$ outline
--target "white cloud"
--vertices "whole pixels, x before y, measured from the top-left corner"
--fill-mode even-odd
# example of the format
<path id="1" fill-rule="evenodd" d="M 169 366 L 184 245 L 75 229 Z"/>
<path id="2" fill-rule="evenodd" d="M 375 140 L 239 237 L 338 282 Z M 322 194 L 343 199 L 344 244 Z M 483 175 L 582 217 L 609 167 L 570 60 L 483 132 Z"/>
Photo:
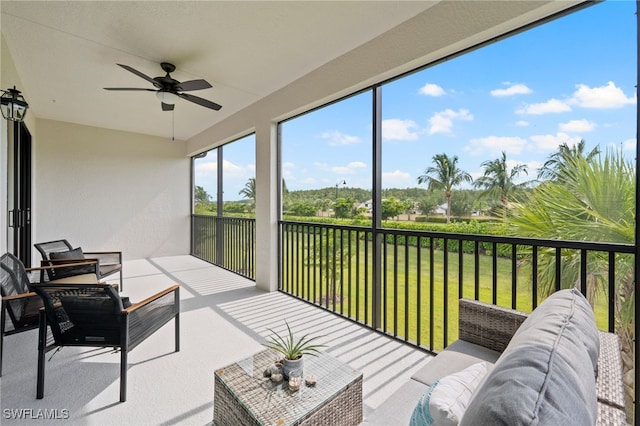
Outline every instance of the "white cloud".
<path id="1" fill-rule="evenodd" d="M 340 131 L 335 130 L 333 131 L 329 131 L 325 132 L 320 135 L 321 138 L 327 140 L 330 146 L 344 145 L 348 145 L 358 143 L 361 141 L 359 137 L 346 134 L 340 132 Z"/>
<path id="2" fill-rule="evenodd" d="M 635 151 L 637 142 L 636 139 L 628 139 L 622 142 L 622 149 L 626 151 Z"/>
<path id="3" fill-rule="evenodd" d="M 534 179 L 537 175 L 537 169 L 543 165 L 539 162 L 535 161 L 523 162 L 515 160 L 511 160 L 507 159 L 506 164 L 509 174 L 513 168 L 519 165 L 525 165 L 527 173 L 522 173 L 517 177 L 515 179 L 515 183 L 522 183 Z"/>
<path id="4" fill-rule="evenodd" d="M 568 133 L 559 132 L 554 135 L 549 134 L 543 135 L 536 135 L 529 137 L 535 144 L 536 148 L 540 151 L 553 151 L 557 149 L 559 145 L 564 143 L 571 147 L 576 145 L 582 139 L 578 136 L 572 137 L 567 134 Z"/>
<path id="5" fill-rule="evenodd" d="M 583 84 L 576 85 L 576 90 L 571 98 L 564 101 L 553 98 L 545 102 L 532 104 L 528 104 L 516 111 L 519 114 L 542 115 L 542 114 L 568 112 L 572 111 L 571 105 L 574 105 L 585 108 L 604 109 L 620 108 L 624 106 L 637 103 L 637 99 L 635 94 L 631 97 L 627 97 L 621 89 L 617 87 L 614 82 L 608 81 L 607 85 L 593 88 Z"/>
<path id="6" fill-rule="evenodd" d="M 367 167 L 365 163 L 361 162 L 351 162 L 344 166 L 333 166 L 329 169 L 338 176 L 342 175 L 355 174 L 357 169 L 361 169 Z"/>
<path id="7" fill-rule="evenodd" d="M 529 176 L 533 176 L 528 180 L 535 178 L 538 174 L 538 170 L 542 167 L 544 163 L 543 162 L 532 160 L 534 161 L 530 161 L 523 163 L 526 165 Z M 506 162 L 509 163 L 509 160 Z"/>
<path id="8" fill-rule="evenodd" d="M 436 84 L 431 83 L 427 83 L 419 89 L 419 93 L 428 96 L 438 97 L 446 94 L 445 90 L 441 87 Z"/>
<path id="9" fill-rule="evenodd" d="M 571 107 L 565 102 L 557 99 L 550 99 L 549 101 L 541 103 L 530 104 L 526 105 L 522 108 L 515 112 L 519 114 L 540 115 L 550 113 L 556 113 L 567 112 L 571 111 Z"/>
<path id="10" fill-rule="evenodd" d="M 301 183 L 305 185 L 313 185 L 318 181 L 314 178 L 312 177 L 309 177 L 302 179 Z"/>
<path id="11" fill-rule="evenodd" d="M 484 170 L 480 170 L 478 171 L 471 172 L 468 174 L 470 174 L 473 180 L 474 181 L 483 176 L 484 174 Z"/>
<path id="12" fill-rule="evenodd" d="M 235 164 L 227 160 L 223 160 L 223 170 L 226 177 L 240 177 L 245 175 L 244 170 L 242 167 Z"/>
<path id="13" fill-rule="evenodd" d="M 517 95 L 528 94 L 532 93 L 532 90 L 524 84 L 513 84 L 508 87 L 503 89 L 494 89 L 489 93 L 493 96 L 500 97 Z"/>
<path id="14" fill-rule="evenodd" d="M 382 179 L 385 187 L 396 187 L 398 188 L 414 186 L 417 184 L 411 179 L 411 175 L 407 172 L 403 172 L 399 170 L 396 170 L 392 172 L 382 172 Z"/>
<path id="15" fill-rule="evenodd" d="M 571 120 L 565 123 L 559 123 L 559 130 L 563 132 L 568 132 L 572 133 L 581 132 L 589 132 L 595 130 L 596 124 L 592 122 L 585 119 L 579 120 Z"/>
<path id="16" fill-rule="evenodd" d="M 282 176 L 285 181 L 295 181 L 296 177 L 290 170 L 283 170 L 282 172 Z"/>
<path id="17" fill-rule="evenodd" d="M 196 176 L 200 177 L 209 176 L 209 175 L 217 173 L 217 162 L 215 161 L 211 161 L 213 162 L 200 163 L 195 166 L 195 168 Z"/>
<path id="18" fill-rule="evenodd" d="M 515 123 L 517 127 L 525 127 L 529 126 L 529 122 L 528 122 L 524 120 L 520 120 Z"/>
<path id="19" fill-rule="evenodd" d="M 392 119 L 382 120 L 382 138 L 388 140 L 414 140 L 418 139 L 418 133 L 411 129 L 418 129 L 418 125 L 414 121 L 410 120 Z"/>
<path id="20" fill-rule="evenodd" d="M 617 87 L 611 80 L 604 86 L 592 88 L 584 84 L 578 84 L 571 101 L 581 107 L 588 108 L 606 109 L 619 108 L 631 104 L 636 104 L 637 100 L 635 95 L 632 97 L 627 97 L 621 89 Z"/>
<path id="21" fill-rule="evenodd" d="M 464 150 L 472 155 L 493 155 L 498 154 L 504 151 L 509 154 L 520 154 L 526 145 L 526 140 L 519 137 L 506 137 L 490 136 L 488 137 L 471 139 L 468 145 L 464 147 Z"/>
<path id="22" fill-rule="evenodd" d="M 312 165 L 316 168 L 323 170 L 328 170 L 329 168 L 329 164 L 320 162 L 313 162 Z"/>
<path id="23" fill-rule="evenodd" d="M 465 109 L 461 109 L 456 111 L 449 109 L 434 114 L 429 120 L 430 127 L 429 132 L 430 136 L 437 133 L 451 133 L 454 120 L 461 120 L 470 121 L 474 119 L 473 115 L 469 113 L 469 111 Z"/>
<path id="24" fill-rule="evenodd" d="M 350 162 L 348 165 L 348 167 L 353 168 L 367 168 L 367 166 L 365 163 L 356 161 L 357 162 Z"/>

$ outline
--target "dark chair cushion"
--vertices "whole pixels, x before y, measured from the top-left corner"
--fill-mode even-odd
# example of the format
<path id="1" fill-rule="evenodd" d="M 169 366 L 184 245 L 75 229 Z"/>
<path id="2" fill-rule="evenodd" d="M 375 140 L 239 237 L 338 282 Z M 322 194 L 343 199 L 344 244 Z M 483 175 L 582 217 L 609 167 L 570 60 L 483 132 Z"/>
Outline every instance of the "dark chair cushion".
<path id="1" fill-rule="evenodd" d="M 54 274 L 55 279 L 59 279 L 77 275 L 95 273 L 96 269 L 93 265 L 82 265 L 70 267 L 58 268 L 54 270 Z M 85 259 L 81 246 L 72 250 L 67 251 L 53 252 L 49 254 L 51 260 L 78 259 Z"/>

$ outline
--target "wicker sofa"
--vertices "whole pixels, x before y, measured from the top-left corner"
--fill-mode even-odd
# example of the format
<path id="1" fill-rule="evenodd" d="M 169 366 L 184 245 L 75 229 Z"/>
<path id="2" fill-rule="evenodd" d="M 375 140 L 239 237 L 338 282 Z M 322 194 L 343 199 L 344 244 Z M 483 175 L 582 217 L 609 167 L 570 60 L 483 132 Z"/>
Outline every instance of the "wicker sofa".
<path id="1" fill-rule="evenodd" d="M 554 301 L 544 302 L 531 315 L 473 300 L 459 299 L 459 338 L 433 359 L 371 413 L 367 415 L 363 425 L 409 425 L 416 405 L 424 404 L 424 395 L 435 387 L 430 386 L 445 377 L 484 361 L 491 363 L 489 372 L 472 395 L 460 424 L 529 424 L 533 405 L 538 424 L 574 424 L 625 425 L 624 396 L 618 335 L 597 331 L 591 310 L 583 296 L 576 290 L 563 290 L 546 299 L 573 298 L 582 304 L 583 317 L 576 315 L 573 308 L 553 305 Z M 553 368 L 546 364 L 538 376 L 531 379 L 531 358 L 541 357 L 548 360 L 556 356 Z M 572 317 L 578 326 L 554 328 L 544 324 L 545 318 Z M 547 346 L 538 343 L 538 336 L 550 341 L 549 350 L 541 348 Z M 563 340 L 569 342 L 569 347 L 558 349 L 559 355 L 554 353 Z M 557 332 L 562 338 L 552 335 L 549 330 L 561 330 Z M 515 412 L 524 417 L 520 419 L 513 418 Z M 575 334 L 567 336 L 566 328 Z M 591 368 L 597 372 L 588 374 Z M 531 320 L 521 327 L 530 316 Z M 518 350 L 521 358 L 516 360 Z M 565 407 L 558 400 L 564 401 Z"/>

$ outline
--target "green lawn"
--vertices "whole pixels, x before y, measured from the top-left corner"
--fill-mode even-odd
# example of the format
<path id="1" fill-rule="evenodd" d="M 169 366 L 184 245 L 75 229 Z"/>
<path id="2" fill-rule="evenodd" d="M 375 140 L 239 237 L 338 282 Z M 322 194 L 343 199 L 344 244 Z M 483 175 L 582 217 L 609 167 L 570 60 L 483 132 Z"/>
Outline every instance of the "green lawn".
<path id="1" fill-rule="evenodd" d="M 475 278 L 476 268 L 474 254 L 464 254 L 462 260 L 463 266 L 462 295 L 459 288 L 459 253 L 449 252 L 445 277 L 445 251 L 434 250 L 432 268 L 429 249 L 400 245 L 387 244 L 386 254 L 382 253 L 383 286 L 382 291 L 382 329 L 388 333 L 435 350 L 441 350 L 445 345 L 445 322 L 447 332 L 446 339 L 449 343 L 457 339 L 458 297 L 475 298 Z M 369 241 L 365 257 L 365 245 L 362 241 L 357 252 L 354 247 L 350 257 L 346 250 L 343 256 L 337 251 L 335 263 L 335 291 L 333 278 L 334 274 L 333 261 L 328 265 L 324 261 L 322 271 L 318 262 L 314 265 L 313 251 L 309 247 L 309 241 L 300 240 L 292 247 L 286 248 L 283 276 L 283 282 L 299 283 L 291 289 L 285 285 L 285 290 L 368 324 L 372 323 L 372 272 L 371 245 Z M 496 263 L 497 279 L 496 287 L 497 304 L 506 307 L 512 307 L 512 271 L 511 259 L 498 258 Z M 532 309 L 531 268 L 519 267 L 517 271 L 516 297 L 516 309 L 529 313 Z M 493 261 L 491 256 L 480 255 L 478 264 L 479 286 L 479 299 L 492 304 L 493 286 Z M 595 310 L 598 327 L 606 329 L 608 312 L 606 296 L 596 300 Z M 302 251 L 296 256 L 294 247 L 300 247 Z M 329 258 L 333 257 L 333 247 L 329 247 Z M 365 291 L 368 301 L 365 318 Z M 446 303 L 448 309 L 446 321 L 444 307 Z M 322 254 L 327 255 L 326 246 Z"/>

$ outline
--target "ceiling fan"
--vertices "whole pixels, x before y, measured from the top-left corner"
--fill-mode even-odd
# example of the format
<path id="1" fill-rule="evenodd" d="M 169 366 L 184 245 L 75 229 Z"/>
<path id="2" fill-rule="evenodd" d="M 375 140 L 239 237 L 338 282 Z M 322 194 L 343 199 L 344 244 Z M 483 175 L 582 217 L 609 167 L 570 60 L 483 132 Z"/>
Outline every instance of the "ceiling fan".
<path id="1" fill-rule="evenodd" d="M 133 88 L 104 88 L 105 90 L 124 91 L 148 91 L 155 92 L 158 99 L 160 99 L 163 111 L 170 111 L 174 110 L 174 103 L 180 98 L 217 111 L 221 109 L 220 105 L 209 100 L 182 92 L 206 89 L 212 87 L 210 83 L 202 79 L 179 82 L 171 77 L 170 73 L 175 71 L 176 67 L 172 64 L 167 62 L 162 62 L 160 65 L 167 75 L 152 78 L 137 70 L 129 66 L 121 64 L 116 64 L 126 70 L 144 79 L 153 84 L 157 89 Z"/>

